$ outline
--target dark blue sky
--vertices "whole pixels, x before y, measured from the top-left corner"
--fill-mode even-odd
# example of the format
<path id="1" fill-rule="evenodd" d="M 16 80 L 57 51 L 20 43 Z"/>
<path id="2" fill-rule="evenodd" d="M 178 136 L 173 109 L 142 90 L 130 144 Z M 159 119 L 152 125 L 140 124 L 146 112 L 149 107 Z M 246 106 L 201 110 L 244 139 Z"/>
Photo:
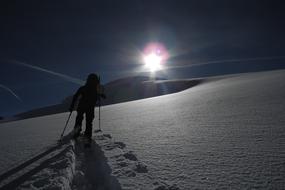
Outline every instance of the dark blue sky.
<path id="1" fill-rule="evenodd" d="M 269 60 L 260 60 L 240 62 L 225 62 L 192 67 L 183 67 L 184 65 L 204 63 L 208 61 L 265 57 L 285 56 L 285 29 L 285 7 L 282 0 L 278 1 L 249 0 L 245 1 L 231 1 L 151 0 L 124 0 L 80 1 L 71 0 L 67 1 L 1 1 L 0 22 L 1 26 L 0 35 L 0 84 L 12 89 L 23 101 L 19 101 L 6 90 L 0 87 L 0 115 L 7 115 L 33 108 L 58 103 L 65 97 L 73 93 L 79 86 L 51 75 L 15 64 L 11 60 L 20 61 L 84 80 L 90 72 L 100 73 L 104 84 L 114 79 L 130 75 L 139 75 L 145 73 L 136 73 L 141 65 L 139 53 L 150 42 L 159 42 L 164 44 L 171 56 L 166 65 L 173 68 L 159 74 L 169 78 L 177 78 L 202 76 L 269 69 L 284 68 L 284 58 Z M 183 68 L 175 68 L 177 65 Z"/>

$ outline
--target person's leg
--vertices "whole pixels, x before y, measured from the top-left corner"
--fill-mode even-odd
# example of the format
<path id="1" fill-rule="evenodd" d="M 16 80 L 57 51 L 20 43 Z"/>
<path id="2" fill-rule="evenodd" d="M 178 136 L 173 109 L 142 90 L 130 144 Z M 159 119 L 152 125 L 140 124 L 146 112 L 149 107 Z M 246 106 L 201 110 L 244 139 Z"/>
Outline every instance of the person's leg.
<path id="1" fill-rule="evenodd" d="M 80 134 L 81 130 L 82 122 L 84 118 L 83 114 L 85 113 L 81 110 L 77 110 L 77 114 L 74 128 L 74 138 L 77 138 Z"/>
<path id="2" fill-rule="evenodd" d="M 90 139 L 91 139 L 92 135 L 92 124 L 94 117 L 94 107 L 90 107 L 92 108 L 88 108 L 88 110 L 86 112 L 86 127 L 85 131 L 84 136 Z"/>

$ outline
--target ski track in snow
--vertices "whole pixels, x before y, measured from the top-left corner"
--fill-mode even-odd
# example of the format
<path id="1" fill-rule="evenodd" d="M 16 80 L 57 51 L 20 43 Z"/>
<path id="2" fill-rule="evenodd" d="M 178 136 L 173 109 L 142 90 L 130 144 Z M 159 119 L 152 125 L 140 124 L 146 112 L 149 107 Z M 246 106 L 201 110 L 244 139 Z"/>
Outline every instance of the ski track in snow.
<path id="1" fill-rule="evenodd" d="M 137 189 L 172 190 L 180 189 L 175 185 L 170 185 L 165 182 L 157 180 L 148 173 L 148 169 L 145 163 L 141 162 L 137 157 L 134 152 L 127 150 L 126 145 L 122 142 L 114 142 L 110 134 L 104 134 L 100 132 L 95 134 L 90 148 L 85 148 L 84 144 L 80 138 L 76 141 L 70 139 L 71 134 L 67 135 L 62 143 L 56 144 L 45 151 L 31 158 L 5 173 L 0 176 L 0 190 L 19 189 L 61 189 L 84 190 L 100 189 L 104 190 Z"/>
<path id="2" fill-rule="evenodd" d="M 70 189 L 70 185 L 73 178 L 75 158 L 74 149 L 73 143 L 69 140 L 65 139 L 64 143 L 57 143 L 49 148 L 43 152 L 29 159 L 1 175 L 0 178 L 0 190 L 8 189 L 6 190 L 13 189 Z"/>

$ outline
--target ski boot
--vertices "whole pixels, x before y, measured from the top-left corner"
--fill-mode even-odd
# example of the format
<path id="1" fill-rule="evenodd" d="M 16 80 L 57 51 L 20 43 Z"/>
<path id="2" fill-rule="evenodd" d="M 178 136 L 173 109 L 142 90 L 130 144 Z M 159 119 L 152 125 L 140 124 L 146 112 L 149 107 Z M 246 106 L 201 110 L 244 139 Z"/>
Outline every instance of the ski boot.
<path id="1" fill-rule="evenodd" d="M 84 147 L 86 148 L 90 148 L 91 146 L 92 138 L 90 137 L 84 136 Z"/>
<path id="2" fill-rule="evenodd" d="M 76 140 L 80 135 L 81 130 L 81 126 L 75 126 L 73 130 L 73 138 Z"/>

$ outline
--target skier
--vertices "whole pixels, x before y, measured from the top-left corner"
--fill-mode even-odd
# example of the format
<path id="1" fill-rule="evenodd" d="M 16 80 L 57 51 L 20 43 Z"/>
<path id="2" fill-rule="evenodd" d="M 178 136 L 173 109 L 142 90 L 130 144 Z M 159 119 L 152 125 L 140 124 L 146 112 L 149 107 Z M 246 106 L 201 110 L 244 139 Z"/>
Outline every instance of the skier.
<path id="1" fill-rule="evenodd" d="M 82 124 L 82 122 L 84 118 L 84 113 L 86 117 L 86 126 L 84 134 L 85 139 L 86 139 L 85 143 L 90 145 L 92 136 L 92 124 L 94 117 L 94 110 L 97 100 L 101 97 L 105 99 L 107 97 L 103 94 L 102 90 L 98 76 L 93 73 L 88 75 L 88 77 L 85 85 L 80 87 L 77 91 L 73 98 L 69 111 L 72 111 L 74 108 L 74 106 L 78 99 L 79 98 L 77 109 L 76 108 L 77 113 L 73 134 L 73 136 L 76 140 L 79 135 L 80 135 Z"/>

